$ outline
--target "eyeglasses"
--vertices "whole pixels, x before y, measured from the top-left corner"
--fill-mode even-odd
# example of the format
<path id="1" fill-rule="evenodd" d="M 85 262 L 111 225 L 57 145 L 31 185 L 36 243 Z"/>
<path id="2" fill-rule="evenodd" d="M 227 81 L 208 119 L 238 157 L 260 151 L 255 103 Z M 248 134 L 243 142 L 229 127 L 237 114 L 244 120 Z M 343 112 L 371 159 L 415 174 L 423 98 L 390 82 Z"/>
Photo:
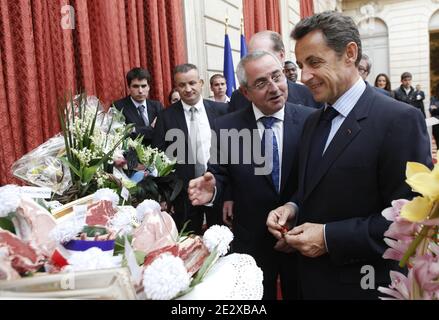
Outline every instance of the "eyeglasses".
<path id="1" fill-rule="evenodd" d="M 367 73 L 367 69 L 361 66 L 359 66 L 358 69 L 360 73 Z"/>
<path id="2" fill-rule="evenodd" d="M 259 79 L 254 85 L 250 86 L 247 88 L 259 90 L 261 91 L 267 88 L 269 84 L 278 84 L 282 82 L 285 78 L 285 75 L 281 72 L 279 71 L 270 76 L 271 80 L 269 79 Z"/>

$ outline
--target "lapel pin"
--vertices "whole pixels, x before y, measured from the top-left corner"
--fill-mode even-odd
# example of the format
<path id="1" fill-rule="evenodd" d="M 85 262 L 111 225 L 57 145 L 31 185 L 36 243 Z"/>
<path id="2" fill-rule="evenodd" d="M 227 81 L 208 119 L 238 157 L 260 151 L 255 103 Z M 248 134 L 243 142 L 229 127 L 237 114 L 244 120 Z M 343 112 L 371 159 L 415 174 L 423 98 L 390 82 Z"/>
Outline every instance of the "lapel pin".
<path id="1" fill-rule="evenodd" d="M 349 136 L 352 132 L 352 130 L 351 129 L 347 129 L 347 133 Z"/>

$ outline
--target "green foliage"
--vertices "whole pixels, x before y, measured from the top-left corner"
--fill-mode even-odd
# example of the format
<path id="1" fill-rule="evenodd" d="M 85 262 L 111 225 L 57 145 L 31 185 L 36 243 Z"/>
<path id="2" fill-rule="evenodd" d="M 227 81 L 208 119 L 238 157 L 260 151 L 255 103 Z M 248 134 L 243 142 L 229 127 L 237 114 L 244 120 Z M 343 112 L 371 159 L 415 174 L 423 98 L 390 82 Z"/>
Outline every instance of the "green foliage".
<path id="1" fill-rule="evenodd" d="M 4 218 L 0 218 L 0 228 L 6 230 L 7 230 L 15 234 L 15 228 L 10 218 L 8 217 L 2 217 Z"/>

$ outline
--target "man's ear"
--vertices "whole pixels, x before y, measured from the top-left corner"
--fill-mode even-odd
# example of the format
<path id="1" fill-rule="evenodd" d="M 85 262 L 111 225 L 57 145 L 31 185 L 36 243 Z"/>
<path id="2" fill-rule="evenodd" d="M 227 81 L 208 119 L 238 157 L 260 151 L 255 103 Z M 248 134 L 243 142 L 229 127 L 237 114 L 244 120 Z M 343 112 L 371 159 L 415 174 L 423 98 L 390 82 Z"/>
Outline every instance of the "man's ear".
<path id="1" fill-rule="evenodd" d="M 204 82 L 204 80 L 202 79 L 200 79 L 200 83 L 203 88 Z"/>
<path id="2" fill-rule="evenodd" d="M 355 64 L 356 61 L 358 57 L 358 47 L 356 43 L 355 42 L 351 42 L 347 44 L 345 53 L 346 55 L 346 62 L 349 64 Z"/>
<path id="3" fill-rule="evenodd" d="M 283 67 L 284 67 L 285 57 L 285 52 L 286 51 L 283 50 L 279 51 L 279 55 L 281 60 L 280 61 L 280 62 L 282 66 Z"/>
<path id="4" fill-rule="evenodd" d="M 240 92 L 247 98 L 247 100 L 251 101 L 249 97 L 248 88 L 244 86 L 241 85 L 239 88 Z"/>

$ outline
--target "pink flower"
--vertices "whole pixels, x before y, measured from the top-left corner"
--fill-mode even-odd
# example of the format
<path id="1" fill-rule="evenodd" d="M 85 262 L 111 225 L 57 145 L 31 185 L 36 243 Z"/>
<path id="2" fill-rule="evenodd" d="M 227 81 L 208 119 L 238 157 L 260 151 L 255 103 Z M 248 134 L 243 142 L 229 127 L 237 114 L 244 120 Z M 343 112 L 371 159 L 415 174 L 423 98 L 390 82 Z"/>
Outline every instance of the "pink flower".
<path id="1" fill-rule="evenodd" d="M 391 207 L 387 208 L 386 209 L 382 211 L 382 215 L 388 220 L 391 221 L 395 221 L 400 215 L 401 210 L 404 205 L 409 202 L 411 202 L 405 199 L 399 199 L 391 202 Z"/>
<path id="2" fill-rule="evenodd" d="M 384 252 L 383 257 L 385 259 L 390 259 L 394 260 L 399 261 L 402 259 L 410 244 L 410 241 L 406 242 L 407 241 L 398 241 L 388 238 L 384 239 L 385 243 L 390 247 Z"/>
<path id="3" fill-rule="evenodd" d="M 413 272 L 414 278 L 419 285 L 423 292 L 423 299 L 435 299 L 439 298 L 438 294 L 439 292 L 439 282 L 437 281 L 439 277 L 439 260 L 437 256 L 433 256 L 429 254 L 426 254 L 422 256 L 418 256 L 413 259 L 413 269 L 410 271 Z"/>
<path id="4" fill-rule="evenodd" d="M 398 272 L 394 271 L 390 271 L 391 283 L 389 288 L 383 287 L 378 287 L 378 291 L 382 293 L 386 294 L 396 299 L 402 300 L 406 300 L 410 299 L 410 288 L 412 287 L 411 282 L 412 284 L 413 279 L 410 274 L 408 278 L 402 274 Z M 393 298 L 389 298 L 379 297 L 383 300 L 388 300 Z"/>

